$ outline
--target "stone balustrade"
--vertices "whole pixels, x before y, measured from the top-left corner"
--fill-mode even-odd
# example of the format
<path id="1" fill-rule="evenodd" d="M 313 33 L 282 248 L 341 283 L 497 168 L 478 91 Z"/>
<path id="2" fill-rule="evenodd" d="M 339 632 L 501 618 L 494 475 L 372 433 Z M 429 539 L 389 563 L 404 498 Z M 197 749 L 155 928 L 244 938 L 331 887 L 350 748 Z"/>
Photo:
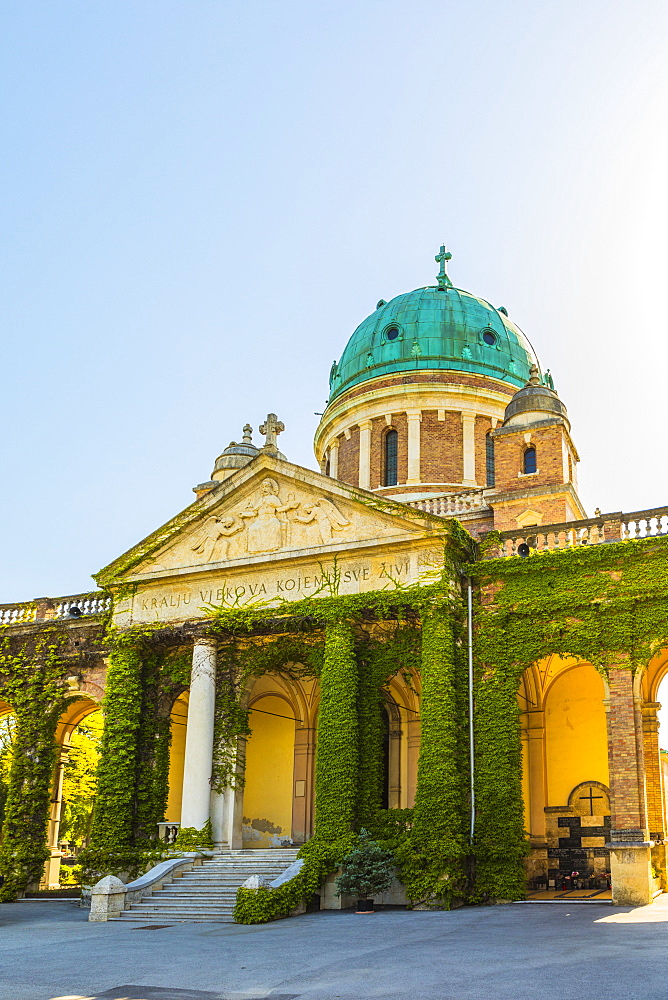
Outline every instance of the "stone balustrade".
<path id="1" fill-rule="evenodd" d="M 40 598 L 27 602 L 0 605 L 0 625 L 16 625 L 58 619 L 74 619 L 104 614 L 110 610 L 112 598 L 100 591 L 56 598 Z"/>
<path id="2" fill-rule="evenodd" d="M 418 500 L 405 501 L 406 505 L 435 515 L 446 517 L 455 516 L 483 509 L 487 506 L 482 489 L 454 493 L 440 494 Z"/>
<path id="3" fill-rule="evenodd" d="M 500 544 L 486 548 L 484 558 L 508 557 L 520 554 L 519 547 L 524 544 L 535 551 L 550 551 L 580 546 L 622 541 L 657 536 L 668 535 L 668 506 L 629 513 L 617 512 L 599 515 L 595 517 L 567 522 L 528 527 L 500 532 Z"/>
<path id="4" fill-rule="evenodd" d="M 173 881 L 174 877 L 201 865 L 205 856 L 211 856 L 211 852 L 184 852 L 181 856 L 160 862 L 140 877 L 126 884 L 116 877 L 109 875 L 100 880 L 91 890 L 91 910 L 88 918 L 90 922 L 104 922 L 118 917 L 125 909 L 129 909 L 132 903 L 141 901 L 145 896 L 150 895 Z"/>

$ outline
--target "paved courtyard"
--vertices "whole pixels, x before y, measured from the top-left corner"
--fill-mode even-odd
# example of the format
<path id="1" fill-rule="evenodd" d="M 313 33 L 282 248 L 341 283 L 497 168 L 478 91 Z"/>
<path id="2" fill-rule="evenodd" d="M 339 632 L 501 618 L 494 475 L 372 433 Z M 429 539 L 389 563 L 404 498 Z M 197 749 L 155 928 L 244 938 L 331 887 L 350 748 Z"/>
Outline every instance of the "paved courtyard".
<path id="1" fill-rule="evenodd" d="M 88 924 L 86 912 L 67 902 L 24 902 L 0 906 L 0 1000 L 121 1000 L 250 1000 L 256 998 L 315 1000 L 351 1000 L 361 998 L 427 1000 L 562 1000 L 586 996 L 587 1000 L 664 1000 L 668 994 L 668 894 L 653 906 L 633 910 L 603 905 L 519 904 L 457 910 L 451 913 L 390 911 L 367 917 L 332 911 L 253 927 L 224 924 L 184 924 L 152 929 L 127 923 Z"/>

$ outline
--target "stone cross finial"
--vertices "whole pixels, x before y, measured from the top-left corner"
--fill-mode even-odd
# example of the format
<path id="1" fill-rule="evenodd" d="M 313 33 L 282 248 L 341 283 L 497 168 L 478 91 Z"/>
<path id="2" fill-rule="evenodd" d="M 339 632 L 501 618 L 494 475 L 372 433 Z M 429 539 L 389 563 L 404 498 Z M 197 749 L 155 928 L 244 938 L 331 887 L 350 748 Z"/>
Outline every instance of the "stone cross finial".
<path id="1" fill-rule="evenodd" d="M 445 245 L 441 245 L 439 254 L 435 256 L 435 261 L 440 264 L 439 273 L 437 276 L 439 290 L 444 290 L 448 287 L 452 287 L 452 283 L 447 273 L 446 264 L 452 258 L 452 254 L 448 251 L 446 249 Z"/>
<path id="2" fill-rule="evenodd" d="M 266 437 L 263 449 L 270 452 L 278 453 L 277 439 L 277 435 L 285 430 L 284 424 L 277 419 L 277 414 L 269 413 L 265 421 L 259 428 L 260 433 Z"/>
<path id="3" fill-rule="evenodd" d="M 539 368 L 533 363 L 530 368 L 530 376 L 529 380 L 527 384 L 532 385 L 540 385 Z"/>

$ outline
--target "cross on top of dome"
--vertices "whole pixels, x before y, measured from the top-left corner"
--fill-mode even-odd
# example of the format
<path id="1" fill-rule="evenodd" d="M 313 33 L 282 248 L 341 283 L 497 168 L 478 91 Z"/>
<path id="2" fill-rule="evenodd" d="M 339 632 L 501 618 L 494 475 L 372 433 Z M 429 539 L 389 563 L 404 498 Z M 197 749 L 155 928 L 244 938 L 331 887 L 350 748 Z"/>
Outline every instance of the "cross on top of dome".
<path id="1" fill-rule="evenodd" d="M 446 249 L 445 245 L 441 245 L 439 254 L 435 255 L 435 261 L 440 264 L 439 273 L 437 276 L 439 290 L 444 290 L 448 287 L 452 287 L 452 283 L 447 273 L 447 262 L 451 260 L 452 254 Z"/>

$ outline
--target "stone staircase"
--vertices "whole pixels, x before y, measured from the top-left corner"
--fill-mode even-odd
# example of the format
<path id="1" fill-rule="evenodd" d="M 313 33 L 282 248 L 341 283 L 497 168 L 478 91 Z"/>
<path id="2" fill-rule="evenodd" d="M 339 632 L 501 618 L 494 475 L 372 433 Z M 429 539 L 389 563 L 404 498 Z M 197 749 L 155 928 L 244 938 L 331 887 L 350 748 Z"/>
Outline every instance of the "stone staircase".
<path id="1" fill-rule="evenodd" d="M 297 848 L 291 849 L 224 850 L 209 859 L 204 860 L 203 864 L 175 878 L 161 889 L 137 902 L 115 919 L 148 923 L 183 922 L 232 922 L 237 889 L 252 875 L 261 875 L 273 880 L 296 860 Z"/>

